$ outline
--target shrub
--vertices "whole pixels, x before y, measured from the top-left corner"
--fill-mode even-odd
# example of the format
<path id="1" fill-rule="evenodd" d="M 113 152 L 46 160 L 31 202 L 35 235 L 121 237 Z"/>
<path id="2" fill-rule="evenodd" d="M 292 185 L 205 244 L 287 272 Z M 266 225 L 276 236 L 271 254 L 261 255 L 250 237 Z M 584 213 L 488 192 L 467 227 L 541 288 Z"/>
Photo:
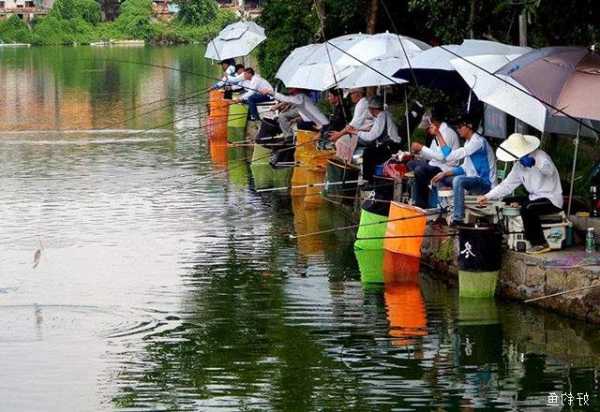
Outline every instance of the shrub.
<path id="1" fill-rule="evenodd" d="M 13 15 L 4 21 L 0 22 L 0 40 L 7 43 L 11 42 L 30 43 L 31 41 L 31 33 L 28 26 L 17 16 Z"/>

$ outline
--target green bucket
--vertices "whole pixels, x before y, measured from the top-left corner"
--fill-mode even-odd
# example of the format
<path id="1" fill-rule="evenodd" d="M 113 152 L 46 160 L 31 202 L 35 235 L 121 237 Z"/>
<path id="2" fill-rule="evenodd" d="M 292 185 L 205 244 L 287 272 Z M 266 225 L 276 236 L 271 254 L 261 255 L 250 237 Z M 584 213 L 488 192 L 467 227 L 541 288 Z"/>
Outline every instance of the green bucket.
<path id="1" fill-rule="evenodd" d="M 499 271 L 479 272 L 475 272 L 459 270 L 459 297 L 478 298 L 492 298 L 495 294 Z"/>
<path id="2" fill-rule="evenodd" d="M 228 119 L 227 124 L 228 128 L 237 128 L 245 130 L 247 123 L 248 107 L 244 104 L 237 103 L 229 105 Z"/>
<path id="3" fill-rule="evenodd" d="M 357 234 L 357 239 L 354 244 L 354 249 L 371 250 L 383 250 L 384 239 L 387 228 L 387 222 L 385 223 L 373 224 L 377 222 L 386 221 L 388 217 L 373 213 L 361 208 L 360 225 Z M 377 239 L 363 239 L 365 238 L 379 238 Z"/>
<path id="4" fill-rule="evenodd" d="M 291 182 L 291 178 L 293 171 L 293 167 L 277 167 L 272 169 L 272 177 L 273 187 L 289 187 Z M 288 192 L 283 192 L 286 193 Z"/>
<path id="5" fill-rule="evenodd" d="M 273 177 L 272 168 L 269 164 L 255 163 L 251 163 L 250 167 L 254 181 L 254 188 L 257 190 L 272 188 L 273 186 Z"/>
<path id="6" fill-rule="evenodd" d="M 254 144 L 252 159 L 252 164 L 265 164 L 269 165 L 270 158 L 273 151 L 269 148 L 259 144 Z"/>
<path id="7" fill-rule="evenodd" d="M 355 250 L 355 254 L 361 276 L 361 281 L 363 284 L 380 283 L 384 283 L 383 262 L 384 250 Z"/>
<path id="8" fill-rule="evenodd" d="M 242 142 L 246 140 L 246 133 L 245 128 L 233 127 L 228 127 L 227 130 L 227 138 L 228 142 Z"/>

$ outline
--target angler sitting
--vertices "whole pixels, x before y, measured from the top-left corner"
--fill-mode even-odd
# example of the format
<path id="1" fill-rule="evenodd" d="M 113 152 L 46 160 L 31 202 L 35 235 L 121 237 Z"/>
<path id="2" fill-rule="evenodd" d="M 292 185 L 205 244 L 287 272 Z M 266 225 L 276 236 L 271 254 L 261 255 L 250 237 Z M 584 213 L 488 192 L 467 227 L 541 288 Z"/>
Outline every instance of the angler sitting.
<path id="1" fill-rule="evenodd" d="M 498 186 L 477 199 L 480 204 L 484 205 L 490 200 L 502 199 L 511 194 L 515 189 L 522 184 L 530 196 L 521 199 L 521 216 L 523 220 L 525 237 L 532 244 L 527 253 L 540 253 L 550 250 L 543 233 L 540 216 L 558 213 L 562 211 L 563 203 L 562 188 L 558 171 L 549 155 L 545 152 L 539 149 L 540 141 L 537 137 L 515 133 L 500 145 L 496 152 L 499 159 L 506 162 L 514 162 L 511 172 Z"/>
<path id="2" fill-rule="evenodd" d="M 289 88 L 290 95 L 286 95 L 276 92 L 271 89 L 261 89 L 260 93 L 266 96 L 271 96 L 277 101 L 291 104 L 297 111 L 302 120 L 297 123 L 298 130 L 320 130 L 329 125 L 329 120 L 319 109 L 308 95 L 306 90 L 297 88 Z M 287 121 L 283 126 L 280 121 L 280 126 L 284 135 L 291 134 L 291 124 Z"/>
<path id="3" fill-rule="evenodd" d="M 242 89 L 242 88 L 239 84 L 244 81 L 244 73 L 245 67 L 241 64 L 235 64 L 235 66 L 230 65 L 225 69 L 225 73 L 222 79 L 211 87 L 211 90 L 215 90 L 223 88 L 227 90 L 238 91 Z M 233 70 L 230 68 L 233 67 Z"/>
<path id="4" fill-rule="evenodd" d="M 327 93 L 327 99 L 332 109 L 331 113 L 329 115 L 329 125 L 322 130 L 320 145 L 325 146 L 329 140 L 329 137 L 333 134 L 337 134 L 339 130 L 344 129 L 347 123 L 347 119 L 346 114 L 348 111 L 342 96 L 338 90 L 329 90 Z"/>
<path id="5" fill-rule="evenodd" d="M 330 140 L 335 141 L 337 157 L 349 163 L 352 161 L 352 157 L 358 143 L 358 139 L 354 136 L 350 135 L 350 130 L 368 131 L 373 124 L 373 118 L 370 113 L 368 108 L 369 104 L 369 100 L 365 96 L 365 92 L 363 88 L 355 88 L 350 90 L 349 95 L 352 102 L 355 105 L 353 113 L 353 117 L 349 124 L 340 131 L 332 131 L 329 135 Z"/>
<path id="6" fill-rule="evenodd" d="M 440 142 L 442 146 L 443 160 L 449 163 L 464 160 L 461 165 L 439 173 L 432 180 L 432 184 L 443 182 L 449 183 L 448 178 L 452 178 L 451 185 L 453 189 L 454 207 L 452 225 L 459 225 L 463 223 L 465 214 L 465 207 L 464 200 L 466 191 L 470 194 L 479 195 L 487 192 L 496 184 L 496 159 L 492 148 L 486 139 L 476 132 L 476 120 L 470 115 L 464 115 L 458 122 L 458 131 L 461 137 L 465 139 L 464 146 L 453 151 L 446 145 L 442 138 Z"/>
<path id="7" fill-rule="evenodd" d="M 411 145 L 411 151 L 415 154 L 419 154 L 422 159 L 416 160 L 412 160 L 407 163 L 408 169 L 414 172 L 416 186 L 411 198 L 417 207 L 424 208 L 429 207 L 429 186 L 432 178 L 441 172 L 445 172 L 456 166 L 457 162 L 448 162 L 444 160 L 444 156 L 442 150 L 442 146 L 447 146 L 452 150 L 457 150 L 460 146 L 458 136 L 454 130 L 444 121 L 444 111 L 441 106 L 437 106 L 432 109 L 428 132 L 433 138 L 428 147 L 416 142 Z"/>
<path id="8" fill-rule="evenodd" d="M 348 131 L 357 138 L 359 144 L 364 146 L 362 171 L 363 179 L 372 184 L 373 182 L 376 166 L 383 163 L 399 150 L 401 141 L 396 125 L 390 113 L 384 109 L 384 104 L 380 96 L 375 96 L 370 98 L 368 105 L 368 109 L 375 122 L 369 131 L 359 130 L 349 125 Z"/>
<path id="9" fill-rule="evenodd" d="M 249 120 L 256 121 L 260 120 L 257 105 L 264 102 L 271 101 L 271 97 L 258 91 L 263 90 L 274 91 L 269 82 L 256 73 L 253 69 L 248 67 L 244 71 L 244 80 L 240 85 L 247 90 L 245 93 L 238 98 L 231 100 L 236 103 L 247 103 L 249 108 Z"/>

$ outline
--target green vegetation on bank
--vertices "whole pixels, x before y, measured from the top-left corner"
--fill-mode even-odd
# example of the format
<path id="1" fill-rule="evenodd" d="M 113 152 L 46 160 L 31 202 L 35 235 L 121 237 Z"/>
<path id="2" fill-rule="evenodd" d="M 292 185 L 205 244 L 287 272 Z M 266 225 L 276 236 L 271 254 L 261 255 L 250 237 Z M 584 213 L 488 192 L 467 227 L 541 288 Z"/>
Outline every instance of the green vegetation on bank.
<path id="1" fill-rule="evenodd" d="M 173 44 L 197 42 L 205 42 L 216 35 L 223 27 L 237 19 L 233 13 L 219 9 L 214 0 L 197 0 L 182 2 L 180 12 L 177 17 L 168 22 L 158 20 L 153 17 L 151 0 L 126 0 L 121 4 L 119 17 L 113 22 L 103 22 L 99 3 L 94 0 L 56 0 L 48 15 L 34 19 L 30 27 L 15 15 L 0 22 L 0 40 L 7 43 L 15 42 L 39 45 L 60 45 L 83 44 L 112 39 L 143 39 L 150 43 L 165 44 Z"/>

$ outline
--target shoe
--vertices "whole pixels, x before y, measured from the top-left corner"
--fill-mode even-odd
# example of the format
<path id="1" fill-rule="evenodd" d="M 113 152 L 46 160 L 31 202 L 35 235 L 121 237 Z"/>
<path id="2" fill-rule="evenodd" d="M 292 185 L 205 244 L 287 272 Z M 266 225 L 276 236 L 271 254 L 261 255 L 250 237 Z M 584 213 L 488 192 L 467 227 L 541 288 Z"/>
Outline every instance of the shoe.
<path id="1" fill-rule="evenodd" d="M 548 244 L 541 244 L 543 245 L 538 245 L 530 247 L 526 252 L 528 254 L 540 254 L 548 252 L 551 250 Z"/>

